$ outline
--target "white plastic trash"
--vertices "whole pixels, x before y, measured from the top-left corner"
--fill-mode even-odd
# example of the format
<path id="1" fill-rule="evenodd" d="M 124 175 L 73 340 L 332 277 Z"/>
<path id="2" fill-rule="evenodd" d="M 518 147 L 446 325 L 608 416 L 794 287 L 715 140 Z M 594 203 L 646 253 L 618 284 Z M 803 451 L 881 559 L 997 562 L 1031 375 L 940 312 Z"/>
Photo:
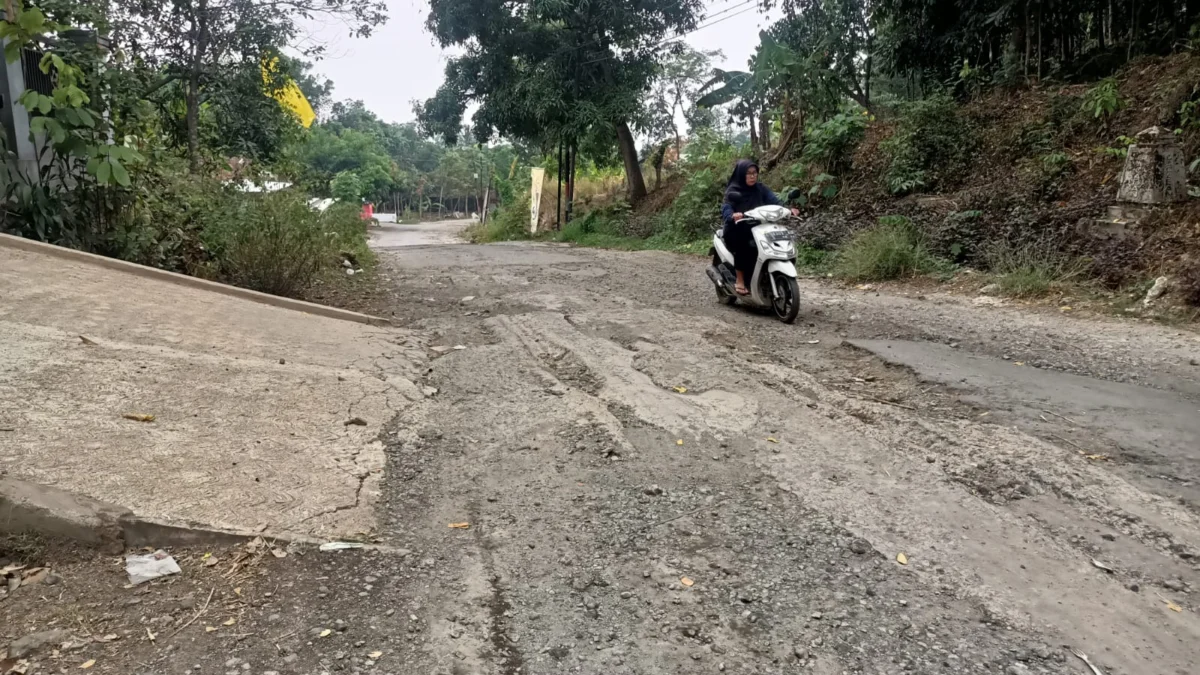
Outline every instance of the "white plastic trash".
<path id="1" fill-rule="evenodd" d="M 354 549 L 359 549 L 364 548 L 364 544 L 356 542 L 347 542 L 335 541 L 322 544 L 320 545 L 319 550 L 323 552 L 329 552 Z"/>
<path id="2" fill-rule="evenodd" d="M 126 569 L 130 582 L 135 585 L 167 576 L 182 573 L 174 558 L 161 549 L 151 554 L 137 555 L 126 555 Z"/>

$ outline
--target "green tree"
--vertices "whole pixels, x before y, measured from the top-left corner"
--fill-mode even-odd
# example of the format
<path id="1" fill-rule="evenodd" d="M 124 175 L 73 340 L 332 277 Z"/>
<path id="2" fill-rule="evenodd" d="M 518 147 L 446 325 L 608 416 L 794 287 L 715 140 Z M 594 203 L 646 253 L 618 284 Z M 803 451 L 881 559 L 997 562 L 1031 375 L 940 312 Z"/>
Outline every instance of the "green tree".
<path id="1" fill-rule="evenodd" d="M 651 85 L 646 107 L 647 111 L 642 127 L 643 131 L 653 138 L 659 139 L 672 136 L 677 154 L 682 152 L 682 134 L 679 124 L 681 118 L 688 123 L 701 118 L 694 111 L 696 98 L 705 78 L 711 73 L 713 58 L 724 58 L 720 51 L 701 51 L 679 44 L 670 49 L 659 63 L 655 77 Z"/>
<path id="2" fill-rule="evenodd" d="M 182 96 L 186 152 L 193 172 L 199 169 L 201 158 L 201 111 L 217 84 L 243 78 L 247 81 L 267 62 L 277 57 L 283 48 L 297 42 L 300 20 L 322 15 L 345 21 L 355 35 L 368 35 L 374 27 L 386 20 L 385 5 L 377 0 L 174 0 L 153 3 L 142 0 L 111 0 L 111 16 L 114 42 L 118 49 L 157 72 L 160 78 L 148 88 L 147 95 L 174 83 Z"/>
<path id="3" fill-rule="evenodd" d="M 102 203 L 132 184 L 128 166 L 143 159 L 133 147 L 111 141 L 113 128 L 92 100 L 97 88 L 87 80 L 100 69 L 96 54 L 66 39 L 72 28 L 50 19 L 39 7 L 23 7 L 18 3 L 8 1 L 0 28 L 0 36 L 5 42 L 4 58 L 9 65 L 19 62 L 27 49 L 43 52 L 37 68 L 43 75 L 52 76 L 53 87 L 49 95 L 29 88 L 16 99 L 30 114 L 30 139 L 38 152 L 32 167 L 21 166 L 7 151 L 0 156 L 0 221 L 7 229 L 11 213 L 19 234 L 46 241 L 80 245 L 93 244 L 78 211 L 96 207 L 90 197 Z"/>
<path id="4" fill-rule="evenodd" d="M 336 174 L 330 182 L 330 191 L 333 198 L 353 204 L 357 204 L 362 201 L 364 190 L 364 185 L 355 171 L 345 170 Z"/>
<path id="5" fill-rule="evenodd" d="M 768 30 L 768 35 L 775 41 L 791 50 L 807 61 L 806 67 L 823 69 L 818 74 L 827 93 L 832 92 L 848 97 L 866 109 L 871 109 L 871 85 L 876 44 L 876 0 L 782 0 L 785 17 Z"/>
<path id="6" fill-rule="evenodd" d="M 474 136 L 482 143 L 495 135 L 537 142 L 580 139 L 592 126 L 615 137 L 624 164 L 631 202 L 647 195 L 631 125 L 643 112 L 643 97 L 655 74 L 664 39 L 696 27 L 702 8 L 701 0 L 646 0 L 634 3 L 621 0 L 534 2 L 530 0 L 440 0 L 432 3 L 427 25 L 442 47 L 459 47 L 465 52 L 448 62 L 445 82 L 434 97 L 417 106 L 418 117 L 426 131 L 455 142 L 468 104 L 479 103 L 473 119 Z"/>
<path id="7" fill-rule="evenodd" d="M 300 182 L 318 194 L 332 194 L 332 180 L 339 175 L 352 174 L 360 186 L 359 196 L 375 201 L 381 201 L 390 193 L 399 175 L 393 162 L 377 138 L 361 131 L 326 125 L 315 125 L 303 140 L 292 149 L 294 163 L 301 168 L 298 177 Z"/>

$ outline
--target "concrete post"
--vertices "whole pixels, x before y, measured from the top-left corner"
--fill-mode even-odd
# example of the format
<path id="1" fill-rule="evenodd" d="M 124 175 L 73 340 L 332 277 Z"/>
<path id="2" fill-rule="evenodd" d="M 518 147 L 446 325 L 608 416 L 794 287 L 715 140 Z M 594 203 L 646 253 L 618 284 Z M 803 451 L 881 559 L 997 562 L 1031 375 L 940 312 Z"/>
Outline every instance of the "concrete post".
<path id="1" fill-rule="evenodd" d="M 1183 201 L 1187 198 L 1186 171 L 1183 152 L 1174 133 L 1161 127 L 1152 127 L 1137 134 L 1135 143 L 1129 147 L 1124 167 L 1119 177 L 1120 185 L 1117 196 L 1119 201 L 1143 204 L 1159 204 Z"/>

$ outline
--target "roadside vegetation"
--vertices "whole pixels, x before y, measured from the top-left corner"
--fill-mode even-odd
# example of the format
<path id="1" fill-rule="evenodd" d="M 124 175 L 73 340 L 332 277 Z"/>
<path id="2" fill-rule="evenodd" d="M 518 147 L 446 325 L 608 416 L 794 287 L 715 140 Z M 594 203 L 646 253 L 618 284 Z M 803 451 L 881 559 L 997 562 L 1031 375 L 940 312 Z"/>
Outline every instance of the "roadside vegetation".
<path id="1" fill-rule="evenodd" d="M 403 221 L 461 216 L 520 197 L 513 186 L 516 175 L 526 175 L 534 151 L 508 143 L 446 145 L 423 134 L 415 124 L 386 124 L 358 101 L 333 101 L 333 83 L 313 75 L 313 64 L 287 56 L 289 48 L 310 47 L 300 29 L 306 16 L 327 16 L 357 35 L 367 35 L 386 19 L 384 4 L 369 0 L 303 0 L 282 5 L 263 1 L 142 3 L 131 0 L 86 3 L 52 0 L 12 0 L 0 24 L 9 64 L 21 61 L 32 78 L 18 102 L 30 112 L 31 136 L 20 140 L 0 131 L 0 231 L 282 295 L 307 298 L 317 286 L 350 282 L 356 271 L 370 271 L 373 259 L 366 246 L 368 223 L 360 216 L 364 202 Z M 285 103 L 301 98 L 312 110 Z M 34 155 L 18 146 L 32 140 Z"/>
<path id="2" fill-rule="evenodd" d="M 982 271 L 1003 293 L 1030 299 L 1081 287 L 1105 291 L 1137 288 L 1168 275 L 1173 299 L 1200 305 L 1200 199 L 1157 208 L 1123 238 L 1096 236 L 1091 226 L 1114 203 L 1122 164 L 1139 131 L 1161 125 L 1179 143 L 1191 169 L 1200 166 L 1200 16 L 1194 7 L 1164 2 L 1143 7 L 1079 0 L 1045 13 L 1033 6 L 961 7 L 943 0 L 919 7 L 905 0 L 759 0 L 760 7 L 780 10 L 745 67 L 673 39 L 713 20 L 700 0 L 600 1 L 583 13 L 570 1 L 514 14 L 510 2 L 451 0 L 431 4 L 426 28 L 452 54 L 437 94 L 415 104 L 413 124 L 385 123 L 358 101 L 334 101 L 332 83 L 314 75 L 313 64 L 285 55 L 302 41 L 299 21 L 312 13 L 334 16 L 361 36 L 387 19 L 376 0 L 308 0 L 283 6 L 252 0 L 220 4 L 183 0 L 165 5 L 119 0 L 99 4 L 35 0 L 14 3 L 14 21 L 0 24 L 6 40 L 46 55 L 35 65 L 53 76 L 53 91 L 24 93 L 42 163 L 34 175 L 20 171 L 12 147 L 1 164 L 0 230 L 165 268 L 294 295 L 350 266 L 369 269 L 365 226 L 350 217 L 365 202 L 403 222 L 488 213 L 468 234 L 478 242 L 534 238 L 618 248 L 705 252 L 734 159 L 753 157 L 776 192 L 798 189 L 800 261 L 807 269 L 859 281 Z M 531 167 L 545 169 L 537 234 L 529 230 Z M 313 125 L 288 100 L 300 90 L 317 114 Z M 312 199 L 331 200 L 340 207 L 324 215 L 301 214 Z M 279 196 L 245 187 L 288 184 Z M 76 38 L 84 25 L 107 46 Z M 197 43 L 198 28 L 220 38 Z"/>
<path id="3" fill-rule="evenodd" d="M 712 55 L 681 48 L 657 55 L 652 74 L 627 118 L 641 138 L 637 173 L 631 174 L 613 142 L 581 141 L 572 218 L 568 224 L 565 205 L 556 215 L 554 182 L 542 193 L 541 237 L 592 246 L 706 251 L 725 180 L 736 157 L 754 157 L 777 193 L 798 187 L 800 265 L 811 272 L 859 281 L 926 276 L 945 281 L 967 274 L 1003 294 L 1025 299 L 1097 293 L 1127 293 L 1167 274 L 1174 301 L 1200 304 L 1198 201 L 1161 207 L 1124 240 L 1094 235 L 1090 227 L 1115 200 L 1121 166 L 1137 132 L 1158 124 L 1174 134 L 1193 170 L 1200 155 L 1200 56 L 1187 28 L 1199 24 L 1192 10 L 1164 5 L 1154 11 L 1176 18 L 1170 26 L 1124 7 L 1087 2 L 1066 5 L 1053 17 L 1021 9 L 943 7 L 919 11 L 903 3 L 783 1 L 784 16 L 763 32 L 757 52 L 744 71 L 713 68 Z M 576 130 L 565 123 L 544 136 L 569 140 Z M 556 156 L 542 162 L 551 178 L 557 174 Z M 687 118 L 682 132 L 662 119 Z M 611 172 L 622 172 L 623 182 L 613 190 Z M 514 228 L 512 236 L 529 237 L 527 229 Z M 504 238 L 497 230 L 480 240 Z"/>
<path id="4" fill-rule="evenodd" d="M 875 226 L 858 232 L 847 241 L 837 253 L 834 271 L 840 277 L 855 281 L 884 281 L 931 273 L 939 266 L 939 261 L 932 256 L 926 246 L 923 236 L 908 219 L 901 217 L 885 217 Z"/>

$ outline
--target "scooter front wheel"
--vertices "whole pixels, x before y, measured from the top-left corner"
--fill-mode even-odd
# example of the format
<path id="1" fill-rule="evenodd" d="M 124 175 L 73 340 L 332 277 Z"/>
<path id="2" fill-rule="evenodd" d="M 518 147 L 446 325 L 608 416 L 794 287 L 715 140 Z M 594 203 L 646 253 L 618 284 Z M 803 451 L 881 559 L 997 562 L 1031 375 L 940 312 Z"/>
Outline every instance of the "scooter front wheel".
<path id="1" fill-rule="evenodd" d="M 773 298 L 772 307 L 777 318 L 787 324 L 793 323 L 798 316 L 800 307 L 798 283 L 796 278 L 779 273 L 774 273 L 774 282 L 778 293 L 777 297 Z"/>

